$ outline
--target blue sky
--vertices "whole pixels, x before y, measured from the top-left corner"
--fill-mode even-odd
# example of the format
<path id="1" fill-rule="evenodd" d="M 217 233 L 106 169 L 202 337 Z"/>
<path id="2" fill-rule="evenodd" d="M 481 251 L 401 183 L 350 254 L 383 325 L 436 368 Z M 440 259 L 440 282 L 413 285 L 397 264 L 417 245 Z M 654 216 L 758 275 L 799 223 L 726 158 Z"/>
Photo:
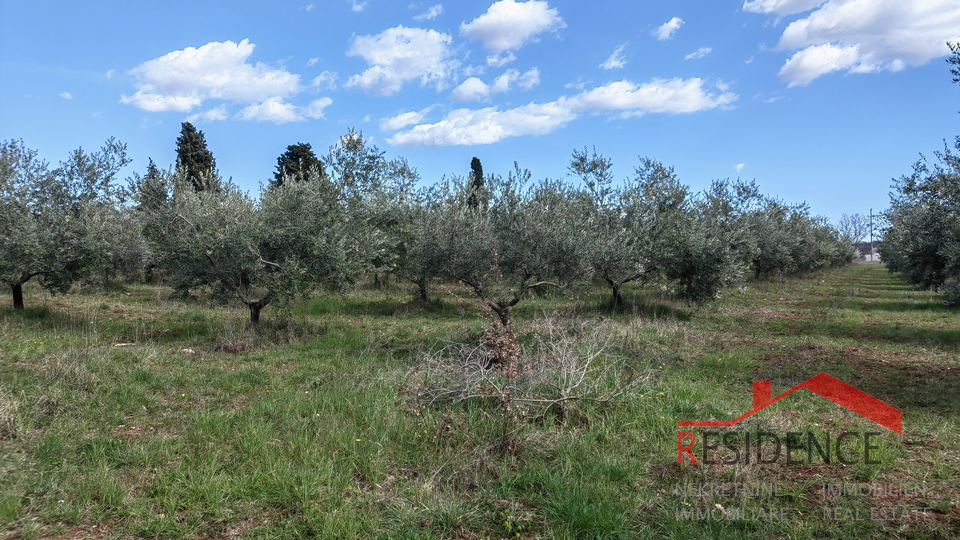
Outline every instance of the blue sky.
<path id="1" fill-rule="evenodd" d="M 126 143 L 134 162 L 125 174 L 144 170 L 149 156 L 165 168 L 173 163 L 181 121 L 188 120 L 204 131 L 221 173 L 251 191 L 271 177 L 278 157 L 290 143 L 309 142 L 321 155 L 353 126 L 391 156 L 405 156 L 429 184 L 448 174 L 467 174 L 472 156 L 480 157 L 486 172 L 506 174 L 516 160 L 538 178 L 563 178 L 572 149 L 592 146 L 613 160 L 618 178 L 630 175 L 640 156 L 650 156 L 675 167 L 682 181 L 697 191 L 722 178 L 755 179 L 764 191 L 792 202 L 808 201 L 814 213 L 831 217 L 886 208 L 891 178 L 907 173 L 921 151 L 929 154 L 960 131 L 960 87 L 950 82 L 945 41 L 960 41 L 960 4 L 954 0 L 799 0 L 601 2 L 537 0 L 389 2 L 381 0 L 183 2 L 138 0 L 73 2 L 0 0 L 0 138 L 18 138 L 54 164 L 77 146 L 93 150 L 111 135 Z"/>

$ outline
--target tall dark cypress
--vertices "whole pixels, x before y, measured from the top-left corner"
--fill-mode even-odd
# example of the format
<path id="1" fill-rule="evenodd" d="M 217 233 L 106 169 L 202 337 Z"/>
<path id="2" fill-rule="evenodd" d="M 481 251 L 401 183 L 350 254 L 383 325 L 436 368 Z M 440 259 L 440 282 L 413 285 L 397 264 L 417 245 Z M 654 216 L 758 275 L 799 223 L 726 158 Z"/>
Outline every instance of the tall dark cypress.
<path id="1" fill-rule="evenodd" d="M 198 130 L 189 122 L 183 122 L 180 136 L 177 140 L 177 172 L 184 174 L 189 180 L 196 191 L 217 190 L 216 179 L 215 160 L 207 145 L 203 132 Z"/>
<path id="2" fill-rule="evenodd" d="M 277 160 L 277 167 L 274 176 L 274 185 L 281 186 L 286 178 L 296 181 L 305 181 L 309 179 L 311 171 L 315 169 L 318 173 L 320 178 L 325 178 L 324 166 L 321 160 L 317 158 L 309 143 L 299 143 L 288 146 L 286 151 Z"/>
<path id="3" fill-rule="evenodd" d="M 478 208 L 480 199 L 479 195 L 482 191 L 484 186 L 482 165 L 480 161 L 477 157 L 473 157 L 471 161 L 471 182 L 469 188 L 468 205 L 472 208 Z"/>

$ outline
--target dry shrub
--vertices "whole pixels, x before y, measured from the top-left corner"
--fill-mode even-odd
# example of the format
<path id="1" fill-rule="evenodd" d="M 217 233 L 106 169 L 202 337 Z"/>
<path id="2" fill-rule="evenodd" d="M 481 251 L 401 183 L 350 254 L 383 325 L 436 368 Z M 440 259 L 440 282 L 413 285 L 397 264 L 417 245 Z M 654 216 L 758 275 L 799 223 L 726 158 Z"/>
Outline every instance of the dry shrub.
<path id="1" fill-rule="evenodd" d="M 482 404 L 497 404 L 503 411 L 516 411 L 540 417 L 550 410 L 562 419 L 564 408 L 576 401 L 613 402 L 626 397 L 651 380 L 649 370 L 638 371 L 631 367 L 625 358 L 611 355 L 602 325 L 579 322 L 562 324 L 550 318 L 535 323 L 532 344 L 525 347 L 520 345 L 509 327 L 496 326 L 485 334 L 480 345 L 448 344 L 435 351 L 423 354 L 407 374 L 406 388 L 415 401 L 418 409 L 471 402 Z"/>

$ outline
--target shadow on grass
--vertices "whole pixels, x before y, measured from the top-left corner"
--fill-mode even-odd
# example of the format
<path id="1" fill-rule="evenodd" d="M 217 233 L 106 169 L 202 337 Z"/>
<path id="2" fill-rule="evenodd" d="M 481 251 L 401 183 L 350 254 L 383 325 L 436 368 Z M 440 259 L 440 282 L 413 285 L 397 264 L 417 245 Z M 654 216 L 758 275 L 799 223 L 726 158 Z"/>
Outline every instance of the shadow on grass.
<path id="1" fill-rule="evenodd" d="M 774 319 L 765 325 L 770 334 L 784 336 L 801 336 L 811 338 L 823 337 L 834 338 L 847 338 L 861 343 L 872 342 L 881 342 L 905 345 L 918 345 L 924 347 L 934 347 L 955 351 L 960 350 L 960 329 L 932 328 L 928 325 L 918 326 L 907 323 L 843 323 L 824 321 L 812 321 L 808 319 L 791 320 L 787 319 Z"/>
<path id="2" fill-rule="evenodd" d="M 308 300 L 297 312 L 313 316 L 326 315 L 350 316 L 363 317 L 390 317 L 418 313 L 422 315 L 439 317 L 456 315 L 460 312 L 455 306 L 441 299 L 435 294 L 431 299 L 425 302 L 417 298 L 401 298 L 397 297 L 386 299 L 378 295 L 349 296 L 337 295 L 325 296 Z"/>
<path id="3" fill-rule="evenodd" d="M 693 315 L 698 308 L 694 305 L 670 298 L 659 291 L 647 290 L 626 290 L 623 294 L 624 304 L 618 309 L 615 305 L 608 288 L 600 292 L 594 292 L 585 296 L 584 300 L 577 306 L 574 315 L 587 315 L 629 319 L 633 318 L 650 319 L 673 319 L 683 321 L 690 321 Z"/>
<path id="4" fill-rule="evenodd" d="M 10 306 L 0 307 L 0 317 L 7 318 L 15 318 L 28 321 L 41 321 L 50 322 L 59 320 L 61 322 L 70 320 L 61 314 L 52 310 L 48 306 L 34 307 L 26 307 L 21 310 L 16 310 Z"/>

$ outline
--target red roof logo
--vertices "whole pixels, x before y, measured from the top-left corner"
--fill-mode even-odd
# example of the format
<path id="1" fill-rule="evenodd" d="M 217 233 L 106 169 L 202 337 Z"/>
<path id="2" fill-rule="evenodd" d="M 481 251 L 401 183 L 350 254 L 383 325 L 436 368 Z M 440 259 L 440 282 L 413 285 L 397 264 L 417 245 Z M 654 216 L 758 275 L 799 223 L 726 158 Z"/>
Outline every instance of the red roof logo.
<path id="1" fill-rule="evenodd" d="M 895 432 L 902 434 L 902 412 L 898 409 L 830 375 L 822 372 L 774 398 L 772 394 L 772 381 L 753 381 L 753 408 L 735 419 L 728 421 L 678 421 L 678 427 L 730 427 L 751 416 L 802 388 L 806 389 Z"/>

